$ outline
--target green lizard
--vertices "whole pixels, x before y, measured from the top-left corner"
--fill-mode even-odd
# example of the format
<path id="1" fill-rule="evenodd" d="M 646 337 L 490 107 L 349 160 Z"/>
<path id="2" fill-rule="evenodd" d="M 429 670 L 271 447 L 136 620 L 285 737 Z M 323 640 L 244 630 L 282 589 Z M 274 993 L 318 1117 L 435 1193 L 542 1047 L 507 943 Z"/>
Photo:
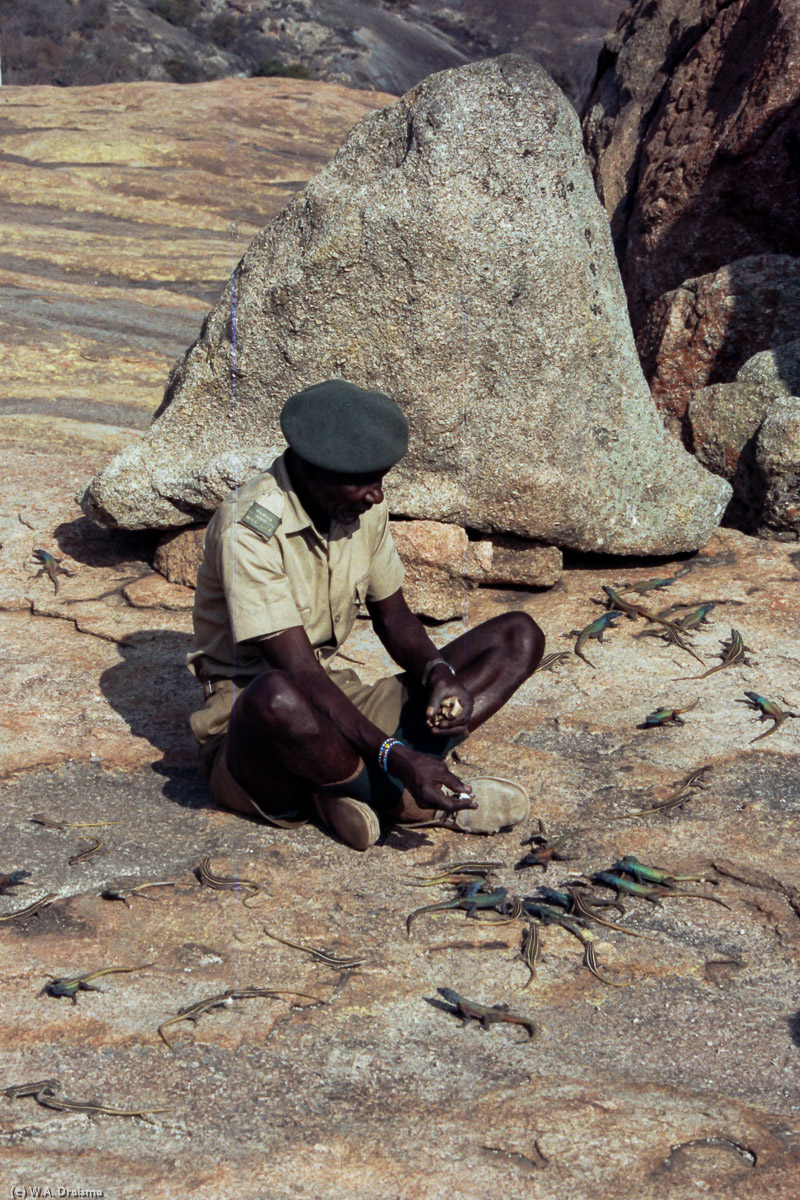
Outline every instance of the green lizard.
<path id="1" fill-rule="evenodd" d="M 676 882 L 708 882 L 705 876 L 695 876 L 675 875 L 660 868 L 641 863 L 636 856 L 628 854 L 624 856 L 613 865 L 612 871 L 616 872 L 621 871 L 626 874 L 630 874 L 636 881 L 646 883 L 655 883 L 670 887 Z"/>
<path id="2" fill-rule="evenodd" d="M 708 615 L 712 609 L 716 607 L 716 602 L 709 602 L 703 604 L 695 610 L 681 618 L 677 619 L 675 623 L 682 631 L 687 632 L 697 629 L 703 624 L 711 624 L 708 620 Z"/>
<path id="3" fill-rule="evenodd" d="M 671 708 L 663 707 L 647 715 L 644 719 L 643 724 L 638 728 L 645 728 L 662 726 L 670 724 L 683 725 L 684 723 L 681 718 L 681 714 L 690 711 L 696 707 L 699 702 L 699 696 L 694 702 L 682 708 Z"/>
<path id="4" fill-rule="evenodd" d="M 751 708 L 760 712 L 760 722 L 771 719 L 774 723 L 770 728 L 751 740 L 751 744 L 774 733 L 788 718 L 799 718 L 800 714 L 788 711 L 784 712 L 776 702 L 768 699 L 752 691 L 745 691 L 745 696 L 749 699 L 741 703 L 749 703 Z"/>
<path id="5" fill-rule="evenodd" d="M 608 628 L 615 628 L 614 620 L 623 615 L 622 611 L 613 609 L 606 612 L 581 630 L 572 630 L 569 636 L 578 635 L 573 652 L 591 667 L 596 670 L 595 665 L 583 654 L 583 648 L 588 640 L 594 639 L 602 643 L 603 635 Z"/>
<path id="6" fill-rule="evenodd" d="M 61 561 L 57 559 L 47 551 L 42 549 L 34 549 L 33 554 L 43 565 L 34 578 L 40 578 L 43 574 L 47 574 L 53 583 L 56 594 L 59 588 L 58 574 L 62 574 L 68 577 L 72 577 L 73 573 L 62 566 Z"/>
<path id="7" fill-rule="evenodd" d="M 490 892 L 473 891 L 471 887 L 459 895 L 449 900 L 433 905 L 424 906 L 410 913 L 406 920 L 407 935 L 410 934 L 411 923 L 417 916 L 427 912 L 442 911 L 453 909 L 460 909 L 465 910 L 467 918 L 474 917 L 477 911 L 493 909 L 504 902 L 508 894 L 506 888 L 500 887 Z"/>
<path id="8" fill-rule="evenodd" d="M 645 899 L 660 906 L 662 897 L 677 896 L 707 900 L 719 904 L 727 909 L 729 906 L 719 898 L 703 893 L 697 893 L 679 889 L 662 884 L 650 883 L 643 883 L 628 879 L 610 872 L 600 871 L 591 876 L 593 880 L 617 891 L 622 892 Z"/>

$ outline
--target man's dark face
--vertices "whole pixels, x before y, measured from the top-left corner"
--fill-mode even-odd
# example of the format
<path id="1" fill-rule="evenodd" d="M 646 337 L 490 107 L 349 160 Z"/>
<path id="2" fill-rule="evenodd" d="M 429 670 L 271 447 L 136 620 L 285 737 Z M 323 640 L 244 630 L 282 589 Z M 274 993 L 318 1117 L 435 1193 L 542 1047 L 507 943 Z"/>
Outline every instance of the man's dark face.
<path id="1" fill-rule="evenodd" d="M 343 475 L 317 468 L 320 478 L 320 502 L 331 519 L 345 526 L 354 524 L 359 518 L 376 504 L 380 504 L 384 497 L 382 486 L 385 472 L 350 475 Z"/>
<path id="2" fill-rule="evenodd" d="M 294 461 L 299 465 L 302 484 L 316 511 L 309 514 L 316 519 L 324 514 L 326 527 L 332 520 L 345 526 L 352 525 L 366 512 L 376 504 L 380 504 L 384 498 L 382 486 L 386 471 L 357 474 L 342 474 L 311 465 L 295 456 Z"/>

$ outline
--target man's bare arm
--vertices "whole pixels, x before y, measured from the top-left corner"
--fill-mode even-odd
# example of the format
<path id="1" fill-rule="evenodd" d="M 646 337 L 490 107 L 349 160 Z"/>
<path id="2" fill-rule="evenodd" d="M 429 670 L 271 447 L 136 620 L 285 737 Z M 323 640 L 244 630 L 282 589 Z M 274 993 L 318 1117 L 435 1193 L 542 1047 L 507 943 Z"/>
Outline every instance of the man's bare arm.
<path id="1" fill-rule="evenodd" d="M 386 735 L 364 716 L 330 678 L 317 660 L 304 629 L 298 626 L 286 630 L 272 637 L 255 642 L 267 666 L 284 672 L 298 685 L 314 706 L 327 717 L 365 761 L 375 761 Z M 445 809 L 449 812 L 474 805 L 470 798 L 459 800 L 459 794 L 470 791 L 438 758 L 416 752 L 405 746 L 396 746 L 391 749 L 388 763 L 391 774 L 400 780 L 421 807 Z"/>
<path id="2" fill-rule="evenodd" d="M 409 609 L 402 590 L 381 601 L 367 603 L 367 607 L 377 635 L 392 659 L 415 679 L 421 681 L 427 664 L 441 656 L 422 623 Z M 432 731 L 447 736 L 463 731 L 472 714 L 473 699 L 447 666 L 437 665 L 431 670 L 426 680 L 427 700 L 426 716 Z M 441 705 L 448 699 L 457 699 L 456 715 L 439 717 L 435 725 L 434 717 L 441 713 Z"/>

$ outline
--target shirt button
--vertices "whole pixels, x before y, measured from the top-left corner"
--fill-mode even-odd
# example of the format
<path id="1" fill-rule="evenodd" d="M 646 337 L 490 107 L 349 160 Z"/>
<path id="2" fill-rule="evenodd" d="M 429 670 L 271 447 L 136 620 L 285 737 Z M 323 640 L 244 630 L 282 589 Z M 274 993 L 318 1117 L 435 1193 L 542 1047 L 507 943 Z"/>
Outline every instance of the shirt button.
<path id="1" fill-rule="evenodd" d="M 335 618 L 335 622 L 336 624 L 340 623 L 340 616 L 337 615 Z"/>

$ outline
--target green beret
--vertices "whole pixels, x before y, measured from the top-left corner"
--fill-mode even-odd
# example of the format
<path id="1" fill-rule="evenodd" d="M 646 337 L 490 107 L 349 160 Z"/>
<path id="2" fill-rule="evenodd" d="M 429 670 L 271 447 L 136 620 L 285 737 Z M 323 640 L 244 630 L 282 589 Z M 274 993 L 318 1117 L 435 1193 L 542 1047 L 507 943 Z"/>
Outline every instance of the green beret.
<path id="1" fill-rule="evenodd" d="M 281 427 L 288 443 L 301 458 L 315 466 L 346 474 L 386 471 L 406 454 L 408 443 L 408 423 L 400 408 L 387 396 L 378 392 L 365 390 L 343 380 L 336 379 L 313 385 L 290 397 L 284 406 L 280 418 Z"/>

